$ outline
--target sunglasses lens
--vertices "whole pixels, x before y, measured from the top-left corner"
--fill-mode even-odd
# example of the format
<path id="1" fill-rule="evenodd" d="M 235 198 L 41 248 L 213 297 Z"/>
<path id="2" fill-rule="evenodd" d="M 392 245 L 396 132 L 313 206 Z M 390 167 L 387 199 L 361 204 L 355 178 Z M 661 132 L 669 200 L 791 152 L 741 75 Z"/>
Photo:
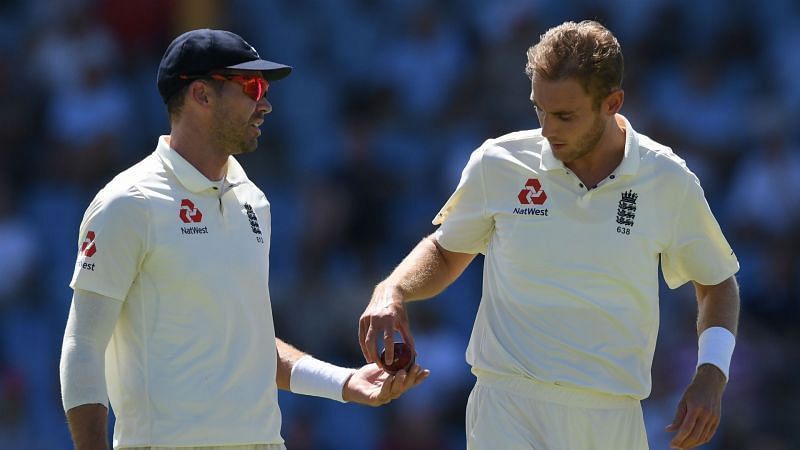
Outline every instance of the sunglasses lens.
<path id="1" fill-rule="evenodd" d="M 260 99 L 260 88 L 256 80 L 257 79 L 249 79 L 243 84 L 244 92 L 251 98 L 257 101 Z"/>
<path id="2" fill-rule="evenodd" d="M 210 77 L 216 80 L 226 80 L 234 82 L 242 86 L 244 93 L 255 101 L 259 101 L 263 98 L 267 91 L 269 86 L 269 82 L 263 78 L 255 76 L 249 77 L 238 75 L 211 74 Z"/>
<path id="3" fill-rule="evenodd" d="M 250 97 L 256 101 L 259 101 L 265 94 L 267 90 L 268 86 L 268 82 L 262 78 L 258 77 L 254 77 L 246 81 L 243 86 L 245 93 Z"/>

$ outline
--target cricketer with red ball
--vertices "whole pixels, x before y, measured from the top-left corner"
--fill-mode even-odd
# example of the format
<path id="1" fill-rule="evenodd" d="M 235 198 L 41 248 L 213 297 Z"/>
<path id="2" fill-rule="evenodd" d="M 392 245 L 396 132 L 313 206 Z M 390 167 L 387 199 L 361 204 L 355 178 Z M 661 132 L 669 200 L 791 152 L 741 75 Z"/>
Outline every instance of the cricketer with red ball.
<path id="1" fill-rule="evenodd" d="M 273 107 L 266 98 L 270 83 L 285 78 L 293 70 L 289 66 L 265 60 L 241 36 L 225 30 L 198 29 L 180 35 L 167 47 L 158 69 L 157 85 L 170 118 L 170 134 L 160 137 L 153 153 L 112 179 L 94 198 L 82 220 L 75 271 L 71 283 L 74 293 L 63 342 L 60 370 L 63 404 L 76 450 L 108 449 L 106 428 L 109 401 L 116 415 L 112 447 L 139 450 L 285 450 L 277 389 L 374 406 L 388 403 L 424 380 L 429 372 L 414 364 L 392 375 L 372 363 L 357 369 L 334 366 L 304 353 L 275 335 L 269 289 L 270 205 L 265 195 L 248 177 L 235 156 L 257 150 L 261 126 Z"/>
<path id="2" fill-rule="evenodd" d="M 707 203 L 698 179 L 675 153 L 634 130 L 628 120 L 619 113 L 624 101 L 622 52 L 614 34 L 595 21 L 567 22 L 547 31 L 528 51 L 526 72 L 531 81 L 531 99 L 542 128 L 517 132 L 486 141 L 469 159 L 456 190 L 434 219 L 439 229 L 419 243 L 386 280 L 378 285 L 359 323 L 359 339 L 366 360 L 377 361 L 377 347 L 384 344 L 389 361 L 395 329 L 414 347 L 404 303 L 436 296 L 461 274 L 477 253 L 485 254 L 482 297 L 466 355 L 477 380 L 466 407 L 468 449 L 635 450 L 648 449 L 640 401 L 651 393 L 651 367 L 658 329 L 658 267 L 671 289 L 692 281 L 697 294 L 699 347 L 696 373 L 677 406 L 673 422 L 667 426 L 673 448 L 689 449 L 710 441 L 720 423 L 722 398 L 735 341 L 739 310 L 738 287 L 734 276 L 740 266 Z"/>

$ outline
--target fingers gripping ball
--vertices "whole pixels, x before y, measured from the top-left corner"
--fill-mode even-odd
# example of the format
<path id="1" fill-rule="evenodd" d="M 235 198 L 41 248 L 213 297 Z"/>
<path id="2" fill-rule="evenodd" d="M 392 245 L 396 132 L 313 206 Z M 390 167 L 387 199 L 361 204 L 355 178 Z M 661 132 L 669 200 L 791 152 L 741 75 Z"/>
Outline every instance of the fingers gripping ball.
<path id="1" fill-rule="evenodd" d="M 407 371 L 414 365 L 415 357 L 410 347 L 405 342 L 394 342 L 394 354 L 393 361 L 388 366 L 385 362 L 385 350 L 381 352 L 378 364 L 388 373 L 393 374 L 402 369 Z"/>

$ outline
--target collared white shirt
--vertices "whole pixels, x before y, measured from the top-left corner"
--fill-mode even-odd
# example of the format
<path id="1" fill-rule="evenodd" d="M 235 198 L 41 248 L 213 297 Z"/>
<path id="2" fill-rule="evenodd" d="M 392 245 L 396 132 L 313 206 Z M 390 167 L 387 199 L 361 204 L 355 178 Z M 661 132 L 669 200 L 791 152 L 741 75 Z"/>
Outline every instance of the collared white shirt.
<path id="1" fill-rule="evenodd" d="M 236 159 L 229 157 L 224 183 L 209 180 L 169 146 L 166 136 L 162 136 L 154 153 L 122 173 L 100 191 L 87 209 L 80 229 L 79 252 L 71 285 L 125 302 L 106 353 L 106 374 L 110 401 L 116 415 L 113 446 L 200 446 L 269 443 L 282 444 L 276 382 L 277 360 L 274 329 L 268 286 L 269 263 L 270 209 L 265 195 L 250 181 Z"/>
<path id="2" fill-rule="evenodd" d="M 457 252 L 486 254 L 482 298 L 467 351 L 467 362 L 478 369 L 642 399 L 649 395 L 651 383 L 650 371 L 658 332 L 658 265 L 671 289 L 693 280 L 706 285 L 718 284 L 738 271 L 738 262 L 708 206 L 698 179 L 671 150 L 634 131 L 624 117 L 626 134 L 624 159 L 611 175 L 589 190 L 552 152 L 540 129 L 512 133 L 486 142 L 472 154 L 456 190 L 432 222 L 442 225 L 434 235 L 443 248 Z"/>

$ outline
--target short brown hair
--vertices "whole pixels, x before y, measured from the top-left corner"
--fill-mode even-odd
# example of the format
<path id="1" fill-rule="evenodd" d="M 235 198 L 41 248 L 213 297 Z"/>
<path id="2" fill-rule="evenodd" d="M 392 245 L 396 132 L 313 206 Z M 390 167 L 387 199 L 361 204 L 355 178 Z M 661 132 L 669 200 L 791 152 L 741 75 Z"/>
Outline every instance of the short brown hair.
<path id="1" fill-rule="evenodd" d="M 185 102 L 185 98 L 191 84 L 190 82 L 183 85 L 166 100 L 167 111 L 170 118 L 178 118 L 181 113 Z M 224 80 L 216 80 L 209 78 L 201 78 L 204 80 L 217 92 L 221 92 L 223 88 Z"/>
<path id="2" fill-rule="evenodd" d="M 185 100 L 185 96 L 188 90 L 189 84 L 186 84 L 182 86 L 170 96 L 166 102 L 167 110 L 170 117 L 176 117 L 180 116 L 183 106 Z"/>
<path id="3" fill-rule="evenodd" d="M 617 39 L 607 28 L 595 21 L 586 20 L 579 23 L 569 21 L 550 29 L 541 36 L 539 42 L 527 50 L 527 62 L 525 70 L 528 77 L 532 79 L 535 73 L 547 80 L 562 80 L 574 76 L 593 99 L 596 106 L 609 94 L 616 89 L 621 89 L 624 66 L 622 51 Z"/>

